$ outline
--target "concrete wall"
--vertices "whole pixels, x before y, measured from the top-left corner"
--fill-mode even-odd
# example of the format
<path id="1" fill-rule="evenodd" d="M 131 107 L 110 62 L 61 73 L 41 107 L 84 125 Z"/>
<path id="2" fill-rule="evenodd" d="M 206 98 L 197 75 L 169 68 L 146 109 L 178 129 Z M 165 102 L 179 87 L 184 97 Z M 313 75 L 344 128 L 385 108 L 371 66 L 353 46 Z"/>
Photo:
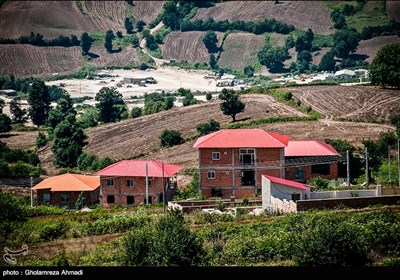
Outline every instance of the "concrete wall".
<path id="1" fill-rule="evenodd" d="M 127 196 L 134 196 L 134 203 L 129 205 L 139 205 L 147 203 L 145 199 L 146 193 L 146 186 L 145 177 L 135 177 L 131 176 L 127 177 L 113 177 L 101 176 L 100 180 L 101 188 L 101 202 L 104 207 L 121 206 L 127 206 Z M 149 177 L 152 183 L 148 190 L 149 195 L 152 205 L 162 200 L 162 178 L 155 178 Z M 134 187 L 127 187 L 127 180 L 131 179 L 135 180 L 134 181 Z M 114 179 L 114 187 L 107 186 L 107 179 Z M 107 196 L 112 195 L 114 196 L 114 203 L 107 203 Z M 166 184 L 167 180 L 168 182 L 168 178 L 164 178 Z"/>
<path id="2" fill-rule="evenodd" d="M 341 198 L 335 199 L 311 200 L 303 200 L 297 201 L 297 211 L 306 211 L 310 209 L 318 209 L 331 208 L 335 208 L 339 206 L 344 206 L 352 208 L 362 208 L 370 206 L 379 204 L 384 205 L 394 205 L 400 203 L 400 194 L 395 196 L 390 196 L 368 197 Z"/>
<path id="3" fill-rule="evenodd" d="M 292 194 L 300 194 L 300 199 L 305 199 L 310 198 L 310 190 L 303 190 L 272 182 L 264 176 L 262 182 L 262 201 L 263 209 L 265 209 L 272 204 L 272 197 L 282 200 L 286 200 L 288 201 L 292 200 Z"/>
<path id="4" fill-rule="evenodd" d="M 377 189 L 367 190 L 354 190 L 334 191 L 313 192 L 310 193 L 310 199 L 323 199 L 340 198 L 361 197 L 368 197 L 379 196 L 381 191 L 379 186 Z"/>

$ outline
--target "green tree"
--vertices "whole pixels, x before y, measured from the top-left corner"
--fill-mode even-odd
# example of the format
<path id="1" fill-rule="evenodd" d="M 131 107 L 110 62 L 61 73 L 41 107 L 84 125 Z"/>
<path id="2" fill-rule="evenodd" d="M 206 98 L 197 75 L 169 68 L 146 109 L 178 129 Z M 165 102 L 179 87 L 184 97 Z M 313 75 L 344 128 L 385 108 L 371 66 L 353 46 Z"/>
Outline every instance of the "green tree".
<path id="1" fill-rule="evenodd" d="M 109 54 L 110 53 L 111 53 L 113 49 L 113 47 L 112 42 L 115 37 L 115 36 L 112 30 L 108 30 L 106 33 L 105 37 L 105 41 L 104 46 Z"/>
<path id="2" fill-rule="evenodd" d="M 39 126 L 44 124 L 48 116 L 50 108 L 50 96 L 48 92 L 48 89 L 44 82 L 40 80 L 35 80 L 30 87 L 28 91 L 28 102 L 30 106 L 29 110 L 29 114 L 32 121 L 35 125 Z"/>
<path id="3" fill-rule="evenodd" d="M 207 94 L 206 92 L 206 100 L 209 101 L 212 99 L 212 95 L 209 91 Z"/>
<path id="4" fill-rule="evenodd" d="M 171 130 L 165 129 L 162 133 L 160 137 L 161 145 L 163 147 L 170 147 L 184 143 L 184 140 L 180 132 L 175 130 Z"/>
<path id="5" fill-rule="evenodd" d="M 193 93 L 188 89 L 179 88 L 178 91 L 181 95 L 182 96 L 184 96 L 182 103 L 184 107 L 187 106 L 193 105 L 198 103 L 197 99 L 195 99 Z"/>
<path id="6" fill-rule="evenodd" d="M 78 120 L 79 125 L 84 129 L 97 126 L 99 121 L 99 112 L 95 107 L 91 106 L 86 106 L 83 111 L 80 112 Z"/>
<path id="7" fill-rule="evenodd" d="M 56 127 L 59 123 L 65 119 L 68 114 L 72 114 L 76 117 L 76 112 L 74 108 L 73 109 L 73 104 L 72 100 L 68 94 L 62 98 L 57 101 L 57 106 L 49 111 L 48 119 L 47 119 L 46 123 L 49 128 L 49 138 L 52 139 L 53 137 L 53 132 Z"/>
<path id="8" fill-rule="evenodd" d="M 61 122 L 57 125 L 54 131 L 54 141 L 52 146 L 52 150 L 54 155 L 53 160 L 56 165 L 60 167 L 76 167 L 78 158 L 82 152 L 82 148 L 87 144 L 85 140 L 87 137 L 81 127 L 76 122 L 74 114 L 70 114 Z"/>
<path id="9" fill-rule="evenodd" d="M 90 36 L 89 36 L 87 32 L 83 32 L 81 36 L 80 43 L 81 48 L 83 56 L 88 54 L 92 44 L 92 40 Z"/>
<path id="10" fill-rule="evenodd" d="M 248 77 L 252 77 L 254 74 L 254 67 L 252 66 L 248 66 L 244 67 L 244 71 L 243 69 L 245 75 Z"/>
<path id="11" fill-rule="evenodd" d="M 217 52 L 218 48 L 217 46 L 218 40 L 216 33 L 213 31 L 207 31 L 203 39 L 203 42 L 206 48 L 208 49 L 209 53 L 213 53 Z"/>
<path id="12" fill-rule="evenodd" d="M 95 100 L 99 102 L 96 105 L 96 107 L 99 111 L 99 120 L 105 123 L 120 121 L 121 117 L 121 108 L 117 105 L 125 105 L 123 99 L 122 94 L 117 91 L 114 87 L 108 88 L 110 87 L 103 87 L 96 95 Z"/>
<path id="13" fill-rule="evenodd" d="M 342 58 L 347 58 L 349 54 L 350 53 L 355 52 L 358 46 L 358 44 L 360 40 L 360 36 L 354 28 L 350 28 L 348 27 L 344 29 L 336 31 L 333 36 L 333 40 L 334 44 L 333 50 L 337 57 Z"/>
<path id="14" fill-rule="evenodd" d="M 204 135 L 220 130 L 220 123 L 214 120 L 215 119 L 210 119 L 209 121 L 205 123 L 201 123 L 196 126 L 197 133 L 201 136 Z"/>
<path id="15" fill-rule="evenodd" d="M 263 47 L 257 55 L 258 59 L 261 64 L 266 66 L 272 71 L 278 71 L 283 68 L 283 63 L 285 60 L 287 56 L 286 50 L 283 48 L 276 46 L 275 46 L 268 45 Z"/>
<path id="16" fill-rule="evenodd" d="M 202 246 L 202 242 L 198 239 L 195 234 L 191 232 L 185 224 L 184 218 L 182 214 L 175 212 L 171 212 L 163 216 L 154 224 L 147 224 L 141 228 L 130 232 L 124 240 L 124 244 L 123 265 L 130 266 L 178 266 L 182 267 L 189 266 L 197 266 L 205 264 L 205 251 Z"/>
<path id="17" fill-rule="evenodd" d="M 328 52 L 322 56 L 320 63 L 318 66 L 318 70 L 321 71 L 334 71 L 335 69 L 336 61 L 335 61 L 333 52 L 330 51 Z"/>
<path id="18" fill-rule="evenodd" d="M 143 29 L 146 24 L 143 20 L 139 20 L 138 22 L 137 20 L 136 27 L 138 32 L 142 32 Z"/>
<path id="19" fill-rule="evenodd" d="M 125 28 L 128 34 L 132 34 L 133 32 L 133 24 L 129 17 L 126 17 L 124 23 Z"/>
<path id="20" fill-rule="evenodd" d="M 210 54 L 210 58 L 209 62 L 211 70 L 212 69 L 216 69 L 218 68 L 217 61 L 214 55 L 215 54 Z"/>
<path id="21" fill-rule="evenodd" d="M 142 108 L 138 107 L 133 107 L 131 111 L 131 118 L 136 118 L 142 116 Z"/>
<path id="22" fill-rule="evenodd" d="M 229 89 L 224 88 L 219 95 L 218 98 L 224 101 L 221 103 L 220 108 L 222 111 L 224 115 L 228 115 L 232 117 L 232 122 L 236 122 L 236 115 L 239 113 L 243 112 L 245 108 L 245 104 L 240 100 L 239 95 L 238 93 L 231 89 L 227 90 Z"/>
<path id="23" fill-rule="evenodd" d="M 8 132 L 11 131 L 12 127 L 11 126 L 12 121 L 11 121 L 10 117 L 9 117 L 5 114 L 4 113 L 0 113 L 0 133 Z"/>
<path id="24" fill-rule="evenodd" d="M 385 87 L 389 87 L 400 88 L 400 43 L 393 43 L 385 46 L 378 51 L 376 56 L 372 62 L 369 68 L 371 81 L 373 84 Z"/>
<path id="25" fill-rule="evenodd" d="M 77 210 L 78 210 L 82 209 L 85 205 L 86 201 L 85 203 L 85 195 L 83 191 L 79 194 L 79 195 L 77 200 L 75 204 L 76 211 Z"/>
<path id="26" fill-rule="evenodd" d="M 11 101 L 10 102 L 10 110 L 12 117 L 12 123 L 17 124 L 22 124 L 26 123 L 28 118 L 27 114 L 27 110 L 21 108 L 21 100 L 18 96 Z"/>

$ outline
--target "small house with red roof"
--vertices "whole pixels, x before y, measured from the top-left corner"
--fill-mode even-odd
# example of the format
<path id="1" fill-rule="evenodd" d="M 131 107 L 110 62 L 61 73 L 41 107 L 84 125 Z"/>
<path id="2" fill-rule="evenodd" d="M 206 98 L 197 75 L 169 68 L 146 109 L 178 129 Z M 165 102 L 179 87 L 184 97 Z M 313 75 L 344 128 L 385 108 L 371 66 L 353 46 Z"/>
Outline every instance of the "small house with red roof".
<path id="1" fill-rule="evenodd" d="M 84 192 L 85 202 L 86 205 L 90 205 L 99 202 L 100 194 L 100 176 L 92 176 L 68 173 L 57 176 L 50 177 L 45 179 L 33 187 L 32 190 L 35 190 L 37 195 L 37 201 L 39 205 L 45 203 L 61 206 L 74 207 L 77 200 L 81 192 Z"/>
<path id="2" fill-rule="evenodd" d="M 289 137 L 260 129 L 228 129 L 222 130 L 200 137 L 193 146 L 198 149 L 199 171 L 199 183 L 201 190 L 203 196 L 207 198 L 212 197 L 219 197 L 228 198 L 232 196 L 239 198 L 247 196 L 254 196 L 258 193 L 261 194 L 261 190 L 262 174 L 283 178 L 285 174 L 285 154 L 284 150 L 289 141 Z"/>
<path id="3" fill-rule="evenodd" d="M 163 200 L 163 186 L 164 184 L 165 198 L 167 202 L 171 192 L 170 188 L 172 179 L 182 168 L 181 166 L 158 162 L 151 160 L 124 160 L 113 164 L 95 173 L 95 175 L 100 176 L 101 194 L 101 204 L 105 207 L 135 205 L 148 204 L 154 204 Z M 147 178 L 147 187 L 148 201 L 146 198 L 146 176 Z"/>
<path id="4" fill-rule="evenodd" d="M 301 182 L 305 182 L 311 178 L 319 176 L 328 179 L 334 179 L 338 177 L 338 162 L 341 156 L 331 145 L 321 141 L 308 140 L 306 141 L 289 141 L 287 147 L 285 147 L 285 167 L 286 165 L 285 176 L 286 179 Z"/>

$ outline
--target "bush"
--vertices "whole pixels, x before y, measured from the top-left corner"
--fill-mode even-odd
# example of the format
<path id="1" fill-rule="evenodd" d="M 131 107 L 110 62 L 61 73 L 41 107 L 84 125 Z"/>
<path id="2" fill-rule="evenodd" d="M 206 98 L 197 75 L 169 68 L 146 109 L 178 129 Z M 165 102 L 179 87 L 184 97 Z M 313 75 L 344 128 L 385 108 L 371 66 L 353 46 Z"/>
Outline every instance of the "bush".
<path id="1" fill-rule="evenodd" d="M 175 130 L 171 130 L 165 129 L 162 133 L 160 137 L 162 147 L 170 147 L 184 143 L 184 140 L 180 132 Z"/>
<path id="2" fill-rule="evenodd" d="M 43 226 L 39 231 L 39 236 L 42 241 L 48 241 L 56 239 L 60 237 L 65 237 L 66 233 L 69 228 L 69 224 L 63 220 L 62 220 L 58 222 L 57 223 Z"/>
<path id="3" fill-rule="evenodd" d="M 204 260 L 205 252 L 202 247 L 202 242 L 186 227 L 182 213 L 172 212 L 166 215 L 161 217 L 157 223 L 148 225 L 138 230 L 130 232 L 125 239 L 125 250 L 123 258 L 123 264 L 130 266 L 191 266 L 203 264 Z"/>
<path id="4" fill-rule="evenodd" d="M 220 123 L 214 120 L 215 119 L 211 119 L 206 123 L 202 123 L 197 125 L 196 128 L 197 132 L 200 136 L 208 134 L 212 132 L 220 130 Z"/>
<path id="5" fill-rule="evenodd" d="M 131 118 L 136 118 L 142 116 L 142 108 L 138 107 L 133 107 L 131 111 Z"/>
<path id="6" fill-rule="evenodd" d="M 334 219 L 329 219 L 321 221 L 317 226 L 301 236 L 296 249 L 294 253 L 293 258 L 296 264 L 302 266 L 365 266 L 369 261 L 366 249 L 362 241 L 362 236 L 358 227 L 348 223 L 338 221 Z"/>
<path id="7" fill-rule="evenodd" d="M 41 132 L 39 132 L 36 138 L 36 146 L 39 148 L 43 147 L 47 144 L 48 140 L 45 134 Z"/>
<path id="8" fill-rule="evenodd" d="M 320 190 L 319 191 L 328 189 L 329 180 L 318 176 L 319 177 L 315 177 L 309 180 L 308 180 L 307 184 L 316 187 L 316 190 Z"/>
<path id="9" fill-rule="evenodd" d="M 212 95 L 209 91 L 206 95 L 206 100 L 209 101 L 212 99 Z"/>

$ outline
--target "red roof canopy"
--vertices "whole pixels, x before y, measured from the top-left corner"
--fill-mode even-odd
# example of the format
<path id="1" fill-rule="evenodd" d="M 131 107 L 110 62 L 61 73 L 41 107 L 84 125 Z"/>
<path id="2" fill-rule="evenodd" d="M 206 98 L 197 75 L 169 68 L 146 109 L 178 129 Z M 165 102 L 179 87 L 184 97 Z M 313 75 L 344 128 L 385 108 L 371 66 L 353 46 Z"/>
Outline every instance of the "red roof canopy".
<path id="1" fill-rule="evenodd" d="M 282 148 L 286 146 L 289 140 L 287 136 L 271 132 L 268 132 L 261 129 L 228 129 L 226 130 L 222 130 L 200 137 L 196 142 L 193 147 L 196 148 Z"/>
<path id="2" fill-rule="evenodd" d="M 272 182 L 290 187 L 299 189 L 304 190 L 308 190 L 309 188 L 309 186 L 305 184 L 300 183 L 293 181 L 280 178 L 272 176 L 266 175 L 261 175 L 268 179 Z"/>
<path id="3" fill-rule="evenodd" d="M 162 163 L 157 161 L 135 160 L 123 160 L 107 167 L 97 172 L 95 175 L 104 176 L 123 176 L 142 177 L 146 177 L 146 162 L 148 165 L 148 177 L 163 177 L 162 167 Z M 182 169 L 181 166 L 164 163 L 164 177 L 171 177 Z"/>
<path id="4" fill-rule="evenodd" d="M 289 141 L 288 145 L 285 149 L 285 157 L 310 156 L 341 156 L 331 145 L 321 141 L 311 140 L 305 141 Z"/>

